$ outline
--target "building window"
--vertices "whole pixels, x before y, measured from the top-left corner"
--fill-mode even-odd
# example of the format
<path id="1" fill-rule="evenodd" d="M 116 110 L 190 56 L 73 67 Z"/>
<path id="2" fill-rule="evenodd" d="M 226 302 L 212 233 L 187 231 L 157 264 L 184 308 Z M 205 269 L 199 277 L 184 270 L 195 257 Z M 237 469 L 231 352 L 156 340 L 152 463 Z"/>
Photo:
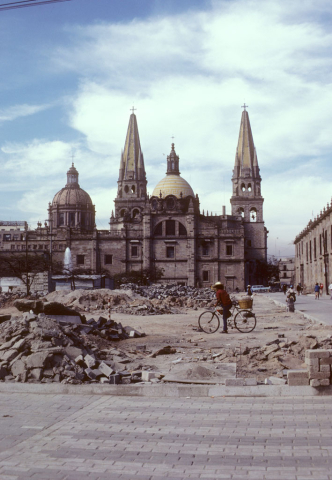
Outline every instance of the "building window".
<path id="1" fill-rule="evenodd" d="M 303 253 L 303 240 L 301 243 L 302 251 L 302 255 Z"/>
<path id="2" fill-rule="evenodd" d="M 226 255 L 231 256 L 233 255 L 233 246 L 231 245 L 226 245 Z"/>
<path id="3" fill-rule="evenodd" d="M 284 271 L 287 270 L 286 265 L 284 265 L 283 268 Z"/>
<path id="4" fill-rule="evenodd" d="M 84 257 L 86 256 L 82 255 L 77 255 L 76 258 L 76 264 L 79 265 L 84 265 L 84 260 L 85 258 Z"/>
<path id="5" fill-rule="evenodd" d="M 175 247 L 173 246 L 167 246 L 166 249 L 166 257 L 169 258 L 174 258 L 175 256 Z"/>
<path id="6" fill-rule="evenodd" d="M 40 244 L 38 247 L 39 250 L 42 250 L 43 249 L 43 245 Z"/>
<path id="7" fill-rule="evenodd" d="M 75 212 L 69 212 L 69 226 L 74 227 L 75 225 Z"/>
<path id="8" fill-rule="evenodd" d="M 286 278 L 287 278 L 287 273 L 284 273 L 283 277 Z"/>
<path id="9" fill-rule="evenodd" d="M 11 245 L 11 250 L 15 250 L 15 245 Z"/>
<path id="10" fill-rule="evenodd" d="M 20 240 L 19 239 L 19 235 L 18 234 L 14 234 L 13 236 L 13 240 L 16 241 Z"/>
<path id="11" fill-rule="evenodd" d="M 6 241 L 11 241 L 11 234 L 5 234 L 3 235 L 3 239 L 4 243 Z"/>
<path id="12" fill-rule="evenodd" d="M 22 245 L 22 250 L 26 250 L 26 246 L 24 245 Z"/>
<path id="13" fill-rule="evenodd" d="M 173 220 L 166 220 L 166 236 L 175 236 L 175 221 Z"/>
<path id="14" fill-rule="evenodd" d="M 34 251 L 35 250 L 37 249 L 37 245 L 34 244 L 33 247 Z"/>
<path id="15" fill-rule="evenodd" d="M 203 270 L 202 274 L 203 278 L 203 282 L 209 282 L 209 271 Z"/>
<path id="16" fill-rule="evenodd" d="M 81 226 L 85 226 L 86 224 L 86 216 L 85 212 L 82 212 L 81 215 L 81 220 L 80 222 Z"/>
<path id="17" fill-rule="evenodd" d="M 202 248 L 202 255 L 204 256 L 208 256 L 209 254 L 209 246 L 207 245 L 203 245 Z"/>
<path id="18" fill-rule="evenodd" d="M 316 238 L 314 238 L 314 259 L 316 259 L 317 250 L 316 245 Z M 311 261 L 311 258 L 310 259 Z"/>
<path id="19" fill-rule="evenodd" d="M 113 255 L 107 254 L 104 257 L 104 264 L 107 265 L 112 265 L 113 261 Z"/>
<path id="20" fill-rule="evenodd" d="M 63 250 L 64 249 L 62 244 L 60 244 L 58 248 L 59 250 Z"/>
<path id="21" fill-rule="evenodd" d="M 131 257 L 138 257 L 138 246 L 131 246 Z"/>
<path id="22" fill-rule="evenodd" d="M 59 226 L 63 226 L 64 224 L 64 213 L 60 213 L 59 216 Z"/>
<path id="23" fill-rule="evenodd" d="M 320 256 L 322 253 L 322 236 L 320 233 L 319 238 L 319 246 Z"/>
<path id="24" fill-rule="evenodd" d="M 155 236 L 162 236 L 162 222 L 160 222 L 156 227 L 154 233 Z"/>

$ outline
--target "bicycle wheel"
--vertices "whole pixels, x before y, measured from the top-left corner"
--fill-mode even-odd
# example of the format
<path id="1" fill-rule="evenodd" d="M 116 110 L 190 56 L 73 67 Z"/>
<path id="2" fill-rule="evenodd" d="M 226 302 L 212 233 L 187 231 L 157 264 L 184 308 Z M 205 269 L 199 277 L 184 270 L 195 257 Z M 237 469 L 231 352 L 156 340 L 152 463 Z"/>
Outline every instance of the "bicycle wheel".
<path id="1" fill-rule="evenodd" d="M 220 321 L 218 315 L 213 312 L 209 311 L 204 311 L 200 316 L 198 322 L 200 328 L 206 333 L 210 334 L 215 333 L 218 329 L 220 325 Z"/>
<path id="2" fill-rule="evenodd" d="M 256 326 L 256 317 L 254 313 L 249 310 L 240 310 L 237 314 L 234 319 L 234 323 L 237 330 L 242 333 L 248 333 L 252 331 L 253 331 Z"/>

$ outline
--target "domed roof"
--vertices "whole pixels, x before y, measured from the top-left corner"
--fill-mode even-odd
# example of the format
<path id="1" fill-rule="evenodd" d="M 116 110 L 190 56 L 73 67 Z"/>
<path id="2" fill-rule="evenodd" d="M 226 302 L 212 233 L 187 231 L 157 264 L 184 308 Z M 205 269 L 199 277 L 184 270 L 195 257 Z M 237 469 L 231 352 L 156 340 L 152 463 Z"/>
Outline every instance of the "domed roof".
<path id="1" fill-rule="evenodd" d="M 156 186 L 153 191 L 152 196 L 160 197 L 160 191 L 162 195 L 161 199 L 169 195 L 173 195 L 177 197 L 177 198 L 181 198 L 181 192 L 183 198 L 187 196 L 195 197 L 194 193 L 191 187 L 187 181 L 179 175 L 175 174 L 169 174 L 159 182 Z"/>
<path id="2" fill-rule="evenodd" d="M 79 174 L 73 163 L 67 172 L 67 182 L 66 186 L 59 191 L 53 198 L 53 204 L 62 205 L 75 205 L 79 204 L 84 205 L 92 205 L 92 201 L 88 193 L 81 189 L 78 182 L 78 178 Z"/>
<path id="3" fill-rule="evenodd" d="M 75 205 L 79 204 L 88 205 L 86 204 L 92 205 L 92 201 L 88 193 L 79 187 L 70 186 L 70 187 L 66 186 L 59 191 L 53 198 L 53 204 L 64 205 Z"/>

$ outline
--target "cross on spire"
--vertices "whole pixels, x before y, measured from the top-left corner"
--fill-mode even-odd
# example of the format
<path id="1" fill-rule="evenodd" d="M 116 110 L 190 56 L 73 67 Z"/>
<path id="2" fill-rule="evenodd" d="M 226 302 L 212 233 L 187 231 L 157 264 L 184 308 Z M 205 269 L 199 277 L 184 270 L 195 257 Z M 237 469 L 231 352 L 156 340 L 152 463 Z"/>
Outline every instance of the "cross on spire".
<path id="1" fill-rule="evenodd" d="M 74 166 L 74 161 L 75 155 L 73 151 L 72 152 L 71 156 L 72 162 L 72 166 Z"/>
<path id="2" fill-rule="evenodd" d="M 240 107 L 244 109 L 244 110 L 245 112 L 247 107 L 248 109 L 248 107 L 249 106 L 244 103 L 245 104 Z"/>
<path id="3" fill-rule="evenodd" d="M 134 114 L 134 111 L 138 109 L 133 108 L 135 107 L 134 106 L 129 110 L 133 113 L 131 114 Z"/>

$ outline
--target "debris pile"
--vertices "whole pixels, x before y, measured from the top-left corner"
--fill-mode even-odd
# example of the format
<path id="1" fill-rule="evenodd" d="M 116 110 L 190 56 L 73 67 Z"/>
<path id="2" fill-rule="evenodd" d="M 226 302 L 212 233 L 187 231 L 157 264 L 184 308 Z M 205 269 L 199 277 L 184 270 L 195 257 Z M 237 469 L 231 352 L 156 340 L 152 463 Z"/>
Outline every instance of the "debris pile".
<path id="1" fill-rule="evenodd" d="M 90 320 L 85 324 L 62 324 L 44 314 L 25 313 L 20 317 L 13 317 L 0 325 L 0 380 L 22 382 L 34 382 L 51 383 L 56 382 L 78 384 L 95 382 L 102 383 L 128 383 L 140 381 L 142 373 L 136 371 L 134 375 L 126 370 L 126 365 L 134 360 L 119 350 L 109 347 L 109 340 L 115 340 L 141 337 L 145 335 L 130 327 L 124 327 L 119 323 L 101 317 L 98 321 Z M 99 339 L 107 348 L 96 347 L 97 342 L 93 338 Z"/>

